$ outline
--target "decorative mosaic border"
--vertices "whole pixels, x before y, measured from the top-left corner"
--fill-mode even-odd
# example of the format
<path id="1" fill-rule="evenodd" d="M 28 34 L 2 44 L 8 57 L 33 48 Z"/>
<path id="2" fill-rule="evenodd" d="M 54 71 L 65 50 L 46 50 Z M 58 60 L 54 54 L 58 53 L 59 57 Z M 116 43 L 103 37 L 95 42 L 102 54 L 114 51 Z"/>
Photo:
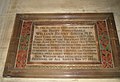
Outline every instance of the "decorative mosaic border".
<path id="1" fill-rule="evenodd" d="M 100 49 L 100 53 L 102 65 L 103 68 L 113 68 L 113 62 L 112 51 L 111 47 L 110 40 L 107 28 L 107 25 L 105 21 L 98 21 L 97 23 L 98 37 L 99 45 Z"/>
<path id="2" fill-rule="evenodd" d="M 101 63 L 101 68 L 112 68 L 114 67 L 113 64 L 112 50 L 111 48 L 109 36 L 107 28 L 107 25 L 105 21 L 98 21 L 97 24 L 98 36 L 98 40 L 100 48 L 98 49 L 100 49 Z M 32 29 L 31 31 L 32 26 L 32 22 L 30 21 L 23 21 L 22 29 L 21 30 L 20 39 L 19 41 L 17 54 L 15 64 L 16 62 L 15 67 L 18 68 L 25 68 L 25 67 L 27 63 L 27 58 L 29 49 L 30 41 L 30 37 L 31 33 Z"/>
<path id="3" fill-rule="evenodd" d="M 15 67 L 18 68 L 22 68 L 26 66 L 28 51 L 29 51 L 29 47 L 30 43 L 29 45 L 30 41 L 30 37 L 31 33 L 32 23 L 31 21 L 23 21 L 22 30 L 21 28 L 20 38 L 18 46 L 17 54 L 16 59 L 16 60 L 15 64 L 16 62 Z"/>

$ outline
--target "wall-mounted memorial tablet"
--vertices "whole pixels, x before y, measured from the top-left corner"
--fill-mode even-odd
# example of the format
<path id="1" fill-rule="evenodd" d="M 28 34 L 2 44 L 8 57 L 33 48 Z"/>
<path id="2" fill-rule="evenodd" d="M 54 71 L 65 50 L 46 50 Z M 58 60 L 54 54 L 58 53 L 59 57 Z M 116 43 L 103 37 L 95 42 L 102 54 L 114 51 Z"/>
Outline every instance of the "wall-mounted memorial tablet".
<path id="1" fill-rule="evenodd" d="M 8 54 L 6 62 L 3 76 L 6 77 L 31 77 L 31 78 L 35 77 L 46 78 L 101 78 L 120 77 L 120 49 L 119 42 L 116 29 L 114 20 L 113 15 L 112 13 L 46 13 L 42 14 L 17 14 L 10 43 L 9 46 Z"/>

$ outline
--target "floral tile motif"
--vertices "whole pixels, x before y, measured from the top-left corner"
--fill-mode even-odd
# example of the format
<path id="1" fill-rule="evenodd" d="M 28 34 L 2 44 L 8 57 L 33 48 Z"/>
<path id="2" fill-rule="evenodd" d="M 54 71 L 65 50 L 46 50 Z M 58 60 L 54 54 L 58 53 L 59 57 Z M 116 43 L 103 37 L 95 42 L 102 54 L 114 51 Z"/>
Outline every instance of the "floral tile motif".
<path id="1" fill-rule="evenodd" d="M 100 53 L 101 59 L 100 57 L 101 61 L 101 67 L 104 68 L 113 68 L 113 60 L 111 47 L 110 42 L 109 36 L 106 26 L 106 22 L 104 21 L 98 21 L 97 23 L 98 37 Z M 24 21 L 23 24 L 20 36 L 19 44 L 17 53 L 16 62 L 16 68 L 22 68 L 26 66 L 27 60 L 28 50 L 29 52 L 30 38 L 31 33 L 32 29 L 31 31 L 32 26 L 32 22 L 30 21 Z"/>

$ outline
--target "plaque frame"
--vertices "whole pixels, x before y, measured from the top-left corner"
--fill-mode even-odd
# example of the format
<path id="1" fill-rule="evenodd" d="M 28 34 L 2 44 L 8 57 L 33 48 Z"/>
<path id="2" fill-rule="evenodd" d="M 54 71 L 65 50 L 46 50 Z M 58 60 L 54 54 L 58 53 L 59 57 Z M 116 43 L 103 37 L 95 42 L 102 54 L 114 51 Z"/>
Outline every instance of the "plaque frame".
<path id="1" fill-rule="evenodd" d="M 12 35 L 9 47 L 8 53 L 4 70 L 3 77 L 17 77 L 42 78 L 115 78 L 120 77 L 120 49 L 118 37 L 114 19 L 113 13 L 50 13 L 32 14 L 27 13 L 29 14 L 17 14 L 16 17 Z M 41 65 L 35 65 L 35 63 L 30 63 L 32 64 L 27 63 L 27 56 L 25 56 L 23 55 L 27 52 L 22 51 L 23 57 L 20 56 L 18 57 L 20 50 L 18 50 L 18 49 L 20 42 L 21 38 L 20 40 L 21 33 L 27 33 L 20 30 L 25 29 L 28 27 L 34 28 L 32 27 L 35 25 L 52 25 L 50 24 L 56 25 L 63 24 L 82 25 L 95 25 L 95 27 L 100 27 L 96 25 L 100 25 L 101 28 L 105 28 L 107 29 L 106 31 L 108 35 L 108 39 L 111 47 L 111 51 L 112 55 L 106 55 L 109 57 L 109 58 L 101 60 L 102 61 L 104 60 L 105 61 L 110 59 L 110 62 L 102 62 L 103 65 L 103 68 L 101 68 L 101 63 L 99 64 L 93 63 L 89 64 L 83 63 L 79 65 L 77 64 L 69 65 L 69 61 L 68 64 L 46 64 L 42 63 Z M 17 61 L 15 60 L 20 59 L 24 61 Z M 26 45 L 30 45 L 28 41 Z M 111 64 L 107 65 L 109 64 L 107 63 L 113 63 Z M 30 35 L 31 33 L 30 34 L 28 33 L 27 35 Z M 30 29 L 27 30 L 27 31 L 28 32 Z M 99 41 L 96 42 L 99 43 Z M 102 56 L 100 57 L 105 57 L 103 56 Z M 19 63 L 19 65 L 16 64 Z M 25 57 L 25 61 L 24 59 Z"/>

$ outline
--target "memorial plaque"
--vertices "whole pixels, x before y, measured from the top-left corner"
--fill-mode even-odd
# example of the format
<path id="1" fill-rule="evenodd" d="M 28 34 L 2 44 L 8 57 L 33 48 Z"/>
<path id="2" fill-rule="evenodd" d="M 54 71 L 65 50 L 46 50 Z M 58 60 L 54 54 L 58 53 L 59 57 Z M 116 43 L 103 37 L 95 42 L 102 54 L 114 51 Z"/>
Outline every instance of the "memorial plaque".
<path id="1" fill-rule="evenodd" d="M 100 62 L 99 59 L 98 52 L 98 48 L 96 42 L 96 37 L 95 30 L 94 26 L 81 26 L 83 27 L 77 26 L 58 26 L 35 26 L 34 28 L 32 44 L 30 57 L 30 61 L 33 62 L 62 62 L 60 63 L 65 62 L 73 63 L 78 62 Z"/>
<path id="2" fill-rule="evenodd" d="M 42 14 L 17 14 L 13 31 L 11 38 L 9 49 L 4 72 L 3 76 L 6 77 L 25 77 L 56 78 L 101 78 L 120 77 L 120 49 L 119 42 L 116 29 L 114 20 L 113 15 L 112 13 L 46 13 Z"/>

